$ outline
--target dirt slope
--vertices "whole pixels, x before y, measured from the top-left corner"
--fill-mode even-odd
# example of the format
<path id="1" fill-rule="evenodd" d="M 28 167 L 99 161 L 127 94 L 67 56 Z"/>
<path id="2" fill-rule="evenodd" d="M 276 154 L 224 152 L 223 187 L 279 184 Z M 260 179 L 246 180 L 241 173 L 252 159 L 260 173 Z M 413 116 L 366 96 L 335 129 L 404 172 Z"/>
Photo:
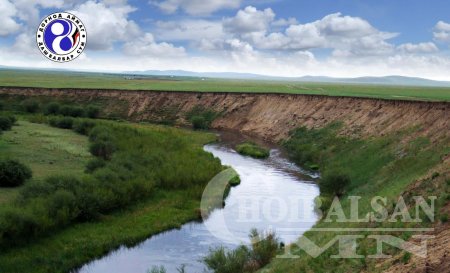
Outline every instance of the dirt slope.
<path id="1" fill-rule="evenodd" d="M 179 124 L 185 123 L 184 115 L 197 104 L 223 113 L 213 124 L 213 128 L 235 130 L 265 138 L 268 140 L 277 141 L 286 137 L 290 130 L 300 126 L 315 127 L 321 127 L 333 121 L 343 121 L 346 125 L 341 133 L 348 135 L 365 136 L 381 135 L 417 126 L 421 129 L 418 134 L 429 137 L 434 140 L 450 135 L 450 102 L 427 102 L 399 101 L 342 97 L 332 97 L 308 95 L 254 94 L 242 94 L 179 92 L 123 91 L 114 90 L 44 89 L 22 88 L 0 88 L 0 94 L 7 94 L 37 96 L 59 96 L 81 101 L 101 99 L 107 101 L 105 111 L 111 111 L 119 106 L 123 107 L 128 119 L 140 121 L 156 121 L 161 120 L 163 116 L 173 118 Z"/>

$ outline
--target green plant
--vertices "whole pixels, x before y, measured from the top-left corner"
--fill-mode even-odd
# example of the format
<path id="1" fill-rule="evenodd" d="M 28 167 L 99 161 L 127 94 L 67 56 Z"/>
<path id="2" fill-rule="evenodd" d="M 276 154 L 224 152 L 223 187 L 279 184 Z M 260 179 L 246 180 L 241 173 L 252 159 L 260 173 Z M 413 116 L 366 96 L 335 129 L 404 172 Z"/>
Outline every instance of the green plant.
<path id="1" fill-rule="evenodd" d="M 347 187 L 351 184 L 351 180 L 348 174 L 341 170 L 327 170 L 323 175 L 319 182 L 319 187 L 322 194 L 331 195 L 342 196 L 344 193 Z"/>
<path id="2" fill-rule="evenodd" d="M 22 185 L 24 182 L 32 177 L 32 172 L 30 168 L 19 162 L 14 160 L 0 160 L 0 187 L 16 187 Z"/>
<path id="3" fill-rule="evenodd" d="M 410 261 L 411 257 L 411 253 L 407 252 L 405 252 L 401 259 L 402 263 L 406 264 Z"/>
<path id="4" fill-rule="evenodd" d="M 443 214 L 440 216 L 440 218 L 441 222 L 444 223 L 448 222 L 449 217 L 447 213 Z"/>
<path id="5" fill-rule="evenodd" d="M 261 235 L 256 229 L 253 229 L 250 234 L 250 238 L 252 243 L 252 255 L 254 260 L 262 267 L 268 264 L 275 257 L 280 244 L 279 241 L 274 233 L 269 233 L 265 235 Z"/>
<path id="6" fill-rule="evenodd" d="M 188 121 L 190 121 L 193 126 L 194 129 L 199 129 L 203 130 L 208 129 L 211 125 L 211 124 L 218 116 L 218 114 L 214 111 L 206 109 L 202 106 L 195 106 L 188 112 L 186 116 Z"/>
<path id="7" fill-rule="evenodd" d="M 194 129 L 199 130 L 205 130 L 209 128 L 209 124 L 205 118 L 206 117 L 200 116 L 193 116 L 190 120 L 192 124 Z"/>
<path id="8" fill-rule="evenodd" d="M 100 108 L 95 106 L 88 106 L 86 109 L 86 116 L 93 119 L 98 118 L 98 117 L 100 113 Z"/>
<path id="9" fill-rule="evenodd" d="M 215 273 L 244 273 L 244 268 L 246 264 L 251 258 L 251 251 L 245 246 L 241 246 L 234 250 L 226 250 L 223 246 L 215 249 L 211 249 L 209 254 L 203 259 L 203 263 L 211 270 Z"/>
<path id="10" fill-rule="evenodd" d="M 36 113 L 38 112 L 40 107 L 38 102 L 37 101 L 32 99 L 27 99 L 29 100 L 25 100 L 22 104 L 23 110 L 29 113 Z"/>
<path id="11" fill-rule="evenodd" d="M 0 116 L 0 131 L 7 131 L 11 129 L 13 124 L 10 118 L 5 116 Z"/>
<path id="12" fill-rule="evenodd" d="M 58 115 L 60 112 L 60 104 L 56 102 L 51 102 L 47 104 L 44 109 L 44 114 L 47 115 Z"/>
<path id="13" fill-rule="evenodd" d="M 270 150 L 263 148 L 252 142 L 244 142 L 244 143 L 237 145 L 235 149 L 240 154 L 250 156 L 254 158 L 265 159 L 263 158 L 268 158 L 270 155 Z"/>
<path id="14" fill-rule="evenodd" d="M 77 117 L 83 117 L 85 116 L 85 112 L 83 108 L 82 107 L 74 106 L 70 106 L 66 105 L 61 107 L 59 113 L 64 116 Z"/>
<path id="15" fill-rule="evenodd" d="M 106 166 L 106 161 L 100 158 L 96 158 L 91 160 L 87 163 L 85 172 L 88 173 L 92 173 L 98 169 L 102 168 Z"/>
<path id="16" fill-rule="evenodd" d="M 116 148 L 114 144 L 110 141 L 97 141 L 91 144 L 90 145 L 89 150 L 91 154 L 97 157 L 101 158 L 105 160 L 110 160 L 113 154 L 116 150 Z"/>
<path id="17" fill-rule="evenodd" d="M 74 124 L 73 125 L 73 130 L 78 133 L 84 135 L 89 135 L 90 131 L 96 126 L 96 123 L 92 121 L 86 120 L 75 120 Z"/>
<path id="18" fill-rule="evenodd" d="M 70 117 L 53 117 L 48 120 L 50 126 L 63 129 L 72 129 L 74 121 L 74 119 Z"/>

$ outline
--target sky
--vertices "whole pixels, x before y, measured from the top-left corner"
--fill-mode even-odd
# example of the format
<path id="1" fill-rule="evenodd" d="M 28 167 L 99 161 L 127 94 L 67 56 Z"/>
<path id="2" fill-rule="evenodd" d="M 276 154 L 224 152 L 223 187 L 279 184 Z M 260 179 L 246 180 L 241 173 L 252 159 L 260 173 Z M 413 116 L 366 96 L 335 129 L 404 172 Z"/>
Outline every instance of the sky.
<path id="1" fill-rule="evenodd" d="M 438 80 L 450 80 L 450 2 L 446 0 L 226 0 L 94 0 L 85 1 L 65 0 L 0 0 L 0 65 L 5 66 L 121 72 L 127 71 L 162 70 L 185 70 L 199 72 L 236 72 L 278 76 L 297 77 L 306 75 L 340 77 L 381 76 L 396 75 L 420 77 Z M 35 41 L 35 32 L 41 20 L 52 12 L 70 11 L 84 22 L 87 32 L 87 48 L 79 58 L 69 63 L 54 63 L 40 54 Z"/>

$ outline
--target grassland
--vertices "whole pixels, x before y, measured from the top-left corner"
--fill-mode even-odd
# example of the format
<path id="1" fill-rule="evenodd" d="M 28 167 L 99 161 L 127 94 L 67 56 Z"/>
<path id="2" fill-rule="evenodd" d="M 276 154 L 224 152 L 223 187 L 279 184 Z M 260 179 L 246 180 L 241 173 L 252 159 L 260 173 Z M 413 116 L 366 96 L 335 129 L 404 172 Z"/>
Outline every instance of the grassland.
<path id="1" fill-rule="evenodd" d="M 361 97 L 391 99 L 416 100 L 450 101 L 450 88 L 430 87 L 413 87 L 370 85 L 312 83 L 281 81 L 232 80 L 220 79 L 206 79 L 186 77 L 160 77 L 144 76 L 138 79 L 125 79 L 124 75 L 114 74 L 61 72 L 14 70 L 0 70 L 0 86 L 55 88 L 111 89 L 128 90 L 171 91 L 221 92 L 244 92 L 267 93 L 308 94 L 316 95 L 339 96 Z"/>
<path id="2" fill-rule="evenodd" d="M 450 153 L 450 138 L 446 138 L 434 143 L 423 137 L 412 138 L 405 141 L 405 136 L 414 135 L 415 129 L 380 137 L 365 139 L 352 139 L 336 136 L 341 124 L 333 124 L 325 128 L 310 130 L 303 128 L 296 130 L 285 144 L 293 160 L 300 164 L 318 164 L 322 172 L 337 169 L 342 170 L 350 176 L 352 182 L 347 188 L 346 195 L 341 198 L 343 208 L 345 215 L 350 216 L 350 203 L 346 196 L 360 196 L 359 209 L 361 213 L 358 217 L 363 218 L 371 209 L 370 201 L 375 196 L 387 197 L 387 210 L 390 215 L 394 209 L 398 196 L 403 195 L 407 203 L 411 201 L 413 196 L 423 196 L 427 201 L 429 196 L 437 196 L 436 207 L 436 222 L 432 222 L 422 215 L 422 223 L 403 223 L 399 221 L 391 222 L 387 221 L 379 223 L 360 223 L 356 222 L 342 223 L 321 221 L 313 227 L 318 229 L 347 228 L 426 228 L 439 222 L 440 210 L 449 201 L 450 179 L 447 166 L 446 174 L 426 175 Z M 323 272 L 330 272 L 331 267 L 335 273 L 343 272 L 382 272 L 391 264 L 387 262 L 381 267 L 376 267 L 376 259 L 331 259 L 331 255 L 338 253 L 337 244 L 317 258 L 313 258 L 297 247 L 293 247 L 292 253 L 300 257 L 296 259 L 276 259 L 265 269 L 272 273 Z M 350 233 L 307 231 L 304 236 L 320 246 L 324 246 L 337 235 Z M 357 250 L 359 254 L 368 255 L 376 253 L 376 241 L 362 240 Z M 424 175 L 423 190 L 408 191 L 407 188 L 415 181 Z M 406 240 L 415 234 L 409 232 L 388 233 Z M 327 196 L 322 196 L 323 210 L 330 206 L 331 200 Z M 398 249 L 386 247 L 385 253 L 395 255 L 402 254 Z M 401 263 L 397 256 L 390 263 Z M 367 231 L 360 235 L 373 235 Z M 415 215 L 412 208 L 411 215 Z"/>
<path id="3" fill-rule="evenodd" d="M 122 245 L 134 245 L 154 234 L 169 229 L 178 227 L 191 220 L 198 219 L 200 200 L 205 183 L 222 169 L 221 162 L 202 150 L 202 146 L 216 139 L 214 134 L 195 132 L 162 126 L 108 121 L 94 121 L 101 130 L 92 130 L 89 138 L 71 131 L 54 128 L 44 124 L 29 123 L 27 119 L 45 122 L 45 117 L 34 119 L 35 115 L 23 115 L 12 131 L 1 135 L 1 157 L 17 159 L 31 167 L 35 173 L 34 178 L 23 186 L 15 189 L 1 190 L 2 205 L 0 211 L 0 272 L 67 272 Z M 91 173 L 84 173 L 86 162 L 93 158 L 88 152 L 94 137 L 105 142 L 108 136 L 116 147 L 113 157 Z M 93 217 L 85 218 L 84 209 L 93 210 Z M 50 174 L 53 180 L 47 179 Z"/>
<path id="4" fill-rule="evenodd" d="M 11 131 L 5 132 L 0 136 L 0 159 L 8 158 L 17 160 L 25 164 L 31 168 L 33 172 L 33 179 L 39 181 L 51 175 L 73 175 L 78 176 L 83 174 L 87 161 L 92 157 L 88 151 L 88 141 L 87 137 L 77 134 L 71 131 L 54 128 L 41 124 L 35 124 L 21 119 Z M 0 188 L 0 206 L 11 200 L 16 196 L 18 189 L 8 189 Z"/>

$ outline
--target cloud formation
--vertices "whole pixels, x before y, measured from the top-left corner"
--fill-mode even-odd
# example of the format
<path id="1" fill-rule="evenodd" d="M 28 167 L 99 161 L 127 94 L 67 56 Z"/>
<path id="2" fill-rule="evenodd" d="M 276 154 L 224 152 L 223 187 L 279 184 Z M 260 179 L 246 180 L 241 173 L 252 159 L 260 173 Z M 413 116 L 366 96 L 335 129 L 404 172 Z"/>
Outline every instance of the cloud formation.
<path id="1" fill-rule="evenodd" d="M 18 31 L 21 25 L 17 23 L 14 19 L 14 18 L 17 14 L 17 10 L 13 4 L 7 0 L 1 0 L 0 3 L 0 36 L 4 36 L 12 34 Z"/>
<path id="2" fill-rule="evenodd" d="M 222 9 L 229 9 L 238 8 L 243 0 L 188 0 L 187 0 L 151 0 L 150 3 L 156 6 L 164 12 L 169 13 L 174 13 L 179 10 L 181 10 L 188 14 L 193 15 L 207 15 Z"/>
<path id="3" fill-rule="evenodd" d="M 437 41 L 442 42 L 446 42 L 450 43 L 450 24 L 443 21 L 439 21 L 434 28 L 434 33 L 433 31 L 434 39 Z"/>

